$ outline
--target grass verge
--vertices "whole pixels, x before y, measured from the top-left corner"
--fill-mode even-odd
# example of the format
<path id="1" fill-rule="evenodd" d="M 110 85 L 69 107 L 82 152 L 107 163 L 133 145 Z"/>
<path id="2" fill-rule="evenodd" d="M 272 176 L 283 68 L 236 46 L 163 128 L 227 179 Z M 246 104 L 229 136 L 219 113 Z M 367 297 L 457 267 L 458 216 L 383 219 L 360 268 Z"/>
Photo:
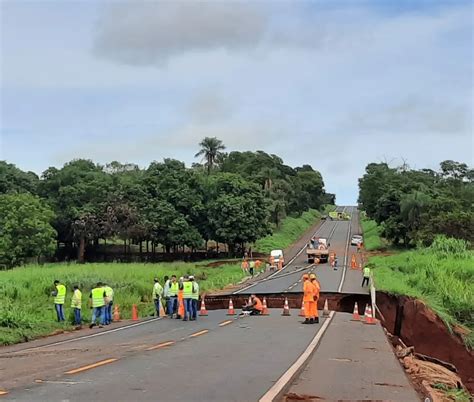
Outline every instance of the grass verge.
<path id="1" fill-rule="evenodd" d="M 422 300 L 435 311 L 445 322 L 450 327 L 456 324 L 465 326 L 470 332 L 464 339 L 466 344 L 471 350 L 474 346 L 474 252 L 467 250 L 461 253 L 444 252 L 440 253 L 435 244 L 429 248 L 403 252 L 389 256 L 374 256 L 369 259 L 369 266 L 373 269 L 377 290 L 382 290 L 395 294 L 411 296 Z"/>
<path id="2" fill-rule="evenodd" d="M 381 233 L 382 229 L 374 220 L 370 220 L 361 216 L 360 224 L 362 228 L 363 232 L 364 240 L 364 247 L 367 251 L 371 251 L 383 249 L 386 246 L 383 241 L 381 237 Z"/>
<path id="3" fill-rule="evenodd" d="M 303 233 L 320 219 L 322 214 L 319 210 L 310 209 L 302 214 L 301 216 L 296 218 L 292 217 L 286 217 L 280 227 L 281 228 L 276 229 L 273 234 L 265 237 L 256 241 L 255 246 L 255 251 L 268 254 L 275 249 L 283 249 L 289 246 L 299 239 Z"/>
<path id="4" fill-rule="evenodd" d="M 223 288 L 242 279 L 243 275 L 239 264 L 225 265 L 218 267 L 204 267 L 209 262 L 202 262 L 198 264 L 186 263 L 139 264 L 138 263 L 122 264 L 111 263 L 78 265 L 74 264 L 47 264 L 42 266 L 32 265 L 18 268 L 8 271 L 0 271 L 0 344 L 12 344 L 52 333 L 56 330 L 71 329 L 72 311 L 69 307 L 72 294 L 72 286 L 77 283 L 83 293 L 82 319 L 87 323 L 91 317 L 91 311 L 88 306 L 89 292 L 93 285 L 99 281 L 107 282 L 115 291 L 114 303 L 119 304 L 122 318 L 130 318 L 132 304 L 137 304 L 140 316 L 149 316 L 154 310 L 151 296 L 154 276 L 158 276 L 163 284 L 163 276 L 193 274 L 199 283 L 201 293 Z M 55 323 L 55 314 L 51 292 L 56 278 L 67 286 L 66 309 L 67 324 Z"/>

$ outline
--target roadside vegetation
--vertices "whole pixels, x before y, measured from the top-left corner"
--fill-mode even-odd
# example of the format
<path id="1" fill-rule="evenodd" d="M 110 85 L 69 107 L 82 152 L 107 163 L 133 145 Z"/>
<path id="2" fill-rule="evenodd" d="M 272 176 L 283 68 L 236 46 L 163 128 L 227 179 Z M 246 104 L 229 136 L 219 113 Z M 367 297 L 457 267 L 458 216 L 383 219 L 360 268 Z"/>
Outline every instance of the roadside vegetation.
<path id="1" fill-rule="evenodd" d="M 255 246 L 255 251 L 268 254 L 272 251 L 270 250 L 287 248 L 300 238 L 308 229 L 320 220 L 322 216 L 335 209 L 335 205 L 325 205 L 322 212 L 314 209 L 311 209 L 303 213 L 298 217 L 286 217 L 281 223 L 280 227 L 274 228 L 272 234 L 256 241 Z"/>
<path id="2" fill-rule="evenodd" d="M 368 219 L 365 217 L 361 217 L 360 224 L 362 228 L 363 234 L 364 248 L 368 251 L 373 251 L 382 249 L 386 246 L 381 236 L 382 230 L 380 226 L 378 225 L 376 221 Z"/>
<path id="3" fill-rule="evenodd" d="M 474 349 L 474 252 L 468 249 L 467 243 L 462 240 L 438 236 L 430 247 L 402 252 L 389 256 L 375 256 L 370 258 L 368 264 L 373 270 L 377 290 L 382 290 L 394 294 L 411 296 L 422 300 L 436 312 L 450 328 L 455 324 L 462 325 L 471 331 L 465 338 L 465 344 Z"/>
<path id="4" fill-rule="evenodd" d="M 364 244 L 367 251 L 381 250 L 388 246 L 394 254 L 389 256 L 374 256 L 369 258 L 368 266 L 372 266 L 377 289 L 395 294 L 411 296 L 423 300 L 443 319 L 450 328 L 454 325 L 463 325 L 466 329 L 465 344 L 472 349 L 474 344 L 474 254 L 472 250 L 474 219 L 472 204 L 474 197 L 474 171 L 465 164 L 453 161 L 443 161 L 438 172 L 428 169 L 414 170 L 405 165 L 398 168 L 392 168 L 384 163 L 371 163 L 366 168 L 366 172 L 359 182 L 359 202 L 365 211 L 361 223 L 364 233 Z"/>
<path id="5" fill-rule="evenodd" d="M 270 234 L 273 228 L 280 228 L 284 219 L 289 216 L 297 218 L 310 209 L 319 210 L 323 205 L 334 204 L 335 196 L 325 192 L 323 178 L 319 172 L 309 165 L 294 168 L 284 164 L 280 157 L 262 152 L 225 152 L 225 145 L 216 138 L 206 138 L 199 144 L 198 161 L 190 167 L 175 159 L 152 162 L 146 169 L 133 164 L 114 161 L 103 166 L 86 159 L 74 160 L 59 168 L 49 166 L 40 177 L 31 172 L 25 172 L 4 161 L 0 161 L 0 225 L 2 232 L 0 243 L 0 269 L 18 266 L 41 257 L 50 258 L 54 254 L 59 259 L 76 259 L 82 263 L 108 240 L 122 242 L 124 255 L 131 252 L 131 245 L 137 246 L 141 258 L 142 251 L 153 254 L 157 251 L 168 254 L 196 250 L 206 250 L 207 244 L 226 244 L 231 255 L 242 255 L 244 247 Z"/>
<path id="6" fill-rule="evenodd" d="M 289 246 L 299 239 L 303 233 L 316 223 L 316 222 L 321 216 L 321 212 L 311 209 L 305 212 L 298 218 L 288 217 L 283 220 L 281 227 L 275 230 L 272 235 L 270 235 L 258 240 L 255 244 L 255 251 L 256 251 L 268 254 L 275 249 L 283 249 Z"/>
<path id="7" fill-rule="evenodd" d="M 235 284 L 244 277 L 239 264 L 225 264 L 218 267 L 207 267 L 208 261 L 197 264 L 185 263 L 139 264 L 134 263 L 126 264 L 88 264 L 83 266 L 74 264 L 62 264 L 30 265 L 7 271 L 0 271 L 0 344 L 12 344 L 49 334 L 56 330 L 72 329 L 72 313 L 70 308 L 70 299 L 72 295 L 72 286 L 77 283 L 83 293 L 83 304 L 82 309 L 84 322 L 89 322 L 92 313 L 88 305 L 90 289 L 99 281 L 105 282 L 115 289 L 114 303 L 119 305 L 122 318 L 130 318 L 132 305 L 136 303 L 140 317 L 149 316 L 154 312 L 152 297 L 153 278 L 157 276 L 163 285 L 163 276 L 193 274 L 199 283 L 201 293 L 221 289 L 230 284 Z M 57 324 L 51 293 L 56 278 L 66 285 L 68 291 L 65 305 L 67 324 Z"/>

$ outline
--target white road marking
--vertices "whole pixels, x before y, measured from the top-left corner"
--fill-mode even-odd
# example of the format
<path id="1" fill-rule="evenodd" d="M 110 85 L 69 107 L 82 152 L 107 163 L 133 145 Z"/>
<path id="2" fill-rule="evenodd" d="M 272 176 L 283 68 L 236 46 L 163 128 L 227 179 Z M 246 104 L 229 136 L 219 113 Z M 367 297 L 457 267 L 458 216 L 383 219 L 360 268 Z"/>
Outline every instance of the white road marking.
<path id="1" fill-rule="evenodd" d="M 39 346 L 32 347 L 15 351 L 9 352 L 4 353 L 6 354 L 22 353 L 33 350 L 41 349 L 64 344 L 78 341 L 80 340 L 92 338 L 105 335 L 116 332 L 139 326 L 154 322 L 162 319 L 162 317 L 158 317 L 160 318 L 155 318 L 145 321 L 128 325 L 121 327 L 105 331 L 100 332 L 95 334 L 81 336 L 76 338 L 69 339 L 48 344 Z"/>
<path id="2" fill-rule="evenodd" d="M 335 313 L 332 310 L 327 318 L 311 342 L 306 349 L 295 362 L 278 380 L 260 399 L 259 402 L 271 402 L 277 399 L 277 398 L 288 384 L 294 379 L 299 370 L 311 356 L 318 345 L 322 337 L 329 325 Z"/>
<path id="3" fill-rule="evenodd" d="M 340 293 L 342 289 L 344 282 L 347 269 L 348 258 L 349 248 L 349 243 L 351 231 L 352 222 L 354 213 L 353 209 L 351 207 L 351 218 L 349 222 L 349 226 L 347 234 L 345 254 L 343 264 L 343 270 L 341 280 L 337 291 Z"/>

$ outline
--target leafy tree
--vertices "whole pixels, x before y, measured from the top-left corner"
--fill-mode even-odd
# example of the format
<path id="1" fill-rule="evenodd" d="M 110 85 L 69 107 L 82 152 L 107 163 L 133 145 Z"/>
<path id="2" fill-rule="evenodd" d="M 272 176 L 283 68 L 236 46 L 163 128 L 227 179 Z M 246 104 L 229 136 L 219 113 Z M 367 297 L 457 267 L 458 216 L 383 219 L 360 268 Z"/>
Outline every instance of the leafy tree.
<path id="1" fill-rule="evenodd" d="M 199 144 L 201 150 L 194 156 L 197 157 L 202 156 L 205 161 L 205 166 L 207 167 L 207 171 L 208 175 L 209 175 L 213 167 L 216 165 L 217 161 L 222 161 L 223 155 L 222 151 L 225 149 L 225 145 L 220 140 L 215 137 L 205 137 Z"/>
<path id="2" fill-rule="evenodd" d="M 232 253 L 236 245 L 254 241 L 270 232 L 270 228 L 268 222 L 268 212 L 266 202 L 263 193 L 257 185 L 246 182 L 243 178 L 238 175 L 225 173 L 216 175 L 212 179 L 210 191 L 211 195 L 211 199 L 209 203 L 208 212 L 209 219 L 213 232 L 213 239 L 228 244 Z"/>
<path id="3" fill-rule="evenodd" d="M 473 240 L 472 228 L 474 223 L 474 213 L 472 207 L 472 201 L 474 197 L 474 185 L 471 179 L 472 170 L 465 164 L 449 160 L 441 162 L 439 173 L 429 169 L 414 170 L 409 168 L 405 163 L 401 168 L 394 169 L 383 163 L 379 164 L 369 164 L 363 177 L 359 179 L 359 204 L 367 213 L 369 217 L 376 220 L 383 228 L 383 235 L 394 243 L 402 243 L 406 246 L 413 245 L 421 242 L 428 246 L 438 234 L 442 234 L 471 241 Z"/>
<path id="4" fill-rule="evenodd" d="M 27 258 L 38 258 L 42 256 L 49 256 L 53 254 L 55 249 L 55 240 L 56 232 L 50 224 L 54 217 L 54 212 L 37 197 L 27 193 L 21 194 L 4 194 L 0 195 L 0 266 L 10 267 L 16 265 L 22 264 Z"/>
<path id="5" fill-rule="evenodd" d="M 0 194 L 11 193 L 30 192 L 28 193 L 36 194 L 39 181 L 38 176 L 32 172 L 24 172 L 16 167 L 14 164 L 9 164 L 4 161 L 0 161 Z"/>

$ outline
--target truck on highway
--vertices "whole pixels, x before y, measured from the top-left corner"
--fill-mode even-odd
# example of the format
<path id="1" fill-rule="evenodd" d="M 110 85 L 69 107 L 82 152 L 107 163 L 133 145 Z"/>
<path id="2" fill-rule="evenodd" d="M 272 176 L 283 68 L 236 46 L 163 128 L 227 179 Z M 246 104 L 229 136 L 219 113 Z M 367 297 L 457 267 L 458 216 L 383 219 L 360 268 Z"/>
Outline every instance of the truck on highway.
<path id="1" fill-rule="evenodd" d="M 351 216 L 348 214 L 344 212 L 334 211 L 329 212 L 329 214 L 330 220 L 350 220 Z"/>
<path id="2" fill-rule="evenodd" d="M 317 259 L 320 262 L 327 262 L 329 258 L 329 249 L 330 245 L 327 238 L 319 237 L 313 237 L 308 244 L 306 248 L 307 259 L 308 263 L 314 263 Z"/>

